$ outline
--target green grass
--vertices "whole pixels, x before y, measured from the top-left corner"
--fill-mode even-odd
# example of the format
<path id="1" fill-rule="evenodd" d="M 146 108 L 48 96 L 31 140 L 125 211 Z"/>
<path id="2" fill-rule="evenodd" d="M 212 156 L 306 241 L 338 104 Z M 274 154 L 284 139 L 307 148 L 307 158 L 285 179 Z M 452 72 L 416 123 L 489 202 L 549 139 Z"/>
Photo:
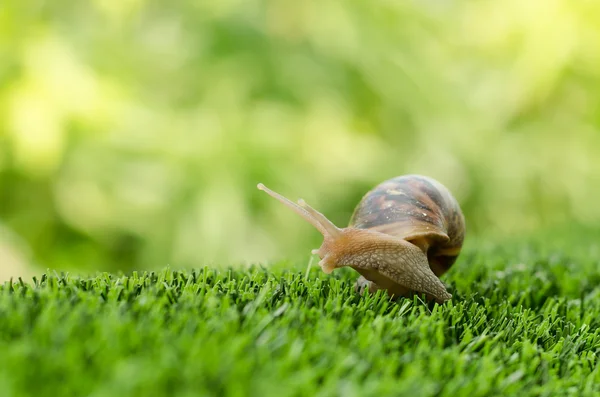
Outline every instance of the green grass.
<path id="1" fill-rule="evenodd" d="M 441 306 L 407 298 L 392 303 L 382 294 L 360 297 L 351 291 L 355 273 L 341 270 L 328 277 L 315 267 L 306 275 L 306 264 L 280 263 L 268 268 L 259 266 L 243 270 L 200 269 L 184 272 L 170 270 L 125 276 L 103 274 L 88 278 L 50 273 L 27 284 L 18 280 L 0 287 L 0 390 L 2 396 L 260 396 L 489 396 L 590 396 L 600 392 L 598 354 L 600 347 L 600 272 L 596 245 L 582 243 L 567 256 L 565 247 L 546 243 L 524 243 L 517 240 L 502 245 L 470 244 L 454 269 L 444 278 L 455 299 Z"/>

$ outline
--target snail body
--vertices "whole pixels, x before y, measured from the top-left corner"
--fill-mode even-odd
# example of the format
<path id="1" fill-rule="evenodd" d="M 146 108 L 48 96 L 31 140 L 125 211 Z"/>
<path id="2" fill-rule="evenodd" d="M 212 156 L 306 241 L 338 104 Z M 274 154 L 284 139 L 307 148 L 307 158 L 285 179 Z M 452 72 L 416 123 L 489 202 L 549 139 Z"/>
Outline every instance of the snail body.
<path id="1" fill-rule="evenodd" d="M 362 293 L 368 289 L 371 293 L 383 288 L 391 296 L 408 296 L 414 293 L 425 294 L 428 299 L 442 303 L 452 298 L 439 278 L 450 269 L 460 254 L 465 234 L 465 220 L 458 202 L 446 187 L 432 178 L 419 175 L 403 175 L 384 181 L 365 194 L 354 210 L 348 226 L 344 228 L 338 228 L 322 214 L 300 199 L 297 204 L 261 184 L 258 187 L 296 212 L 320 231 L 324 238 L 321 247 L 312 251 L 321 258 L 319 265 L 327 275 L 337 268 L 350 267 L 360 274 L 355 286 L 356 290 Z"/>

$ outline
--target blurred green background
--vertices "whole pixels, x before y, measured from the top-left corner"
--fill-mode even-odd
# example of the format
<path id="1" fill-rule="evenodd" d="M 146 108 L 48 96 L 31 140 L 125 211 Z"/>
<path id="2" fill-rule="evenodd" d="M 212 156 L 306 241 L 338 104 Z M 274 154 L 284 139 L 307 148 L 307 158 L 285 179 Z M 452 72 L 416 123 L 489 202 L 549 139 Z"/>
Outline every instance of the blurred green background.
<path id="1" fill-rule="evenodd" d="M 339 225 L 346 225 L 356 203 L 367 190 L 387 178 L 406 173 L 425 173 L 448 185 L 463 206 L 471 236 L 520 235 L 561 224 L 594 227 L 599 221 L 600 145 L 600 2 L 590 0 L 420 1 L 278 1 L 3 0 L 0 9 L 0 276 L 4 278 L 47 268 L 83 272 L 214 265 L 305 258 L 320 241 L 318 233 L 296 215 L 255 188 L 259 181 L 293 199 L 302 197 Z"/>

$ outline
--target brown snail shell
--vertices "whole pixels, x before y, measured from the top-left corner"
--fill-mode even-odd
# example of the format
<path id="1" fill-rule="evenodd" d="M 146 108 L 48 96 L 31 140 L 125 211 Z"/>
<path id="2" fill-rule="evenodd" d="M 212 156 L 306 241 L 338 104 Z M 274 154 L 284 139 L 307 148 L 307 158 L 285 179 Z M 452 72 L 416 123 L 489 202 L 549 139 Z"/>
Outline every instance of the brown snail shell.
<path id="1" fill-rule="evenodd" d="M 393 178 L 383 182 L 365 194 L 356 207 L 349 223 L 350 227 L 375 230 L 407 241 L 419 247 L 427 256 L 429 265 L 434 274 L 439 277 L 446 273 L 455 262 L 459 255 L 463 245 L 466 228 L 464 216 L 458 202 L 447 188 L 435 179 L 419 175 L 406 175 Z M 367 281 L 362 278 L 358 281 L 359 286 L 364 287 Z M 372 291 L 378 288 L 372 287 Z"/>
<path id="2" fill-rule="evenodd" d="M 406 240 L 420 247 L 427 255 L 432 270 L 438 277 L 447 272 L 457 259 L 463 244 L 465 233 L 465 220 L 459 204 L 447 188 L 432 178 L 416 175 L 408 175 L 394 178 L 380 184 L 366 194 L 356 207 L 349 224 L 353 227 L 374 230 Z"/>
<path id="3" fill-rule="evenodd" d="M 393 296 L 408 296 L 413 293 L 423 293 L 430 299 L 442 302 L 452 298 L 439 279 L 455 262 L 461 250 L 465 234 L 465 219 L 457 201 L 446 187 L 432 178 L 419 175 L 404 175 L 384 181 L 365 194 L 354 210 L 348 228 L 338 228 L 323 215 L 301 200 L 296 204 L 259 183 L 258 188 L 265 191 L 298 213 L 322 233 L 324 237 L 323 245 L 313 252 L 321 257 L 320 265 L 327 274 L 337 268 L 347 266 L 356 270 L 361 275 L 355 287 L 362 292 L 367 288 L 372 292 L 382 288 Z"/>

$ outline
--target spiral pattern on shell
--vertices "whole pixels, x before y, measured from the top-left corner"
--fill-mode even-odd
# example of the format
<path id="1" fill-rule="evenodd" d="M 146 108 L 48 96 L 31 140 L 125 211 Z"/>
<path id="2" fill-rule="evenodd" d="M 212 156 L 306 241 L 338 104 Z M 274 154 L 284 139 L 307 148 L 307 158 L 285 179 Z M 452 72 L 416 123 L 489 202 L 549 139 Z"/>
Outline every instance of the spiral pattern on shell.
<path id="1" fill-rule="evenodd" d="M 362 229 L 370 229 L 404 239 L 418 246 L 426 253 L 431 269 L 438 277 L 446 272 L 455 262 L 461 250 L 465 234 L 465 219 L 457 201 L 447 188 L 433 178 L 417 175 L 404 175 L 384 181 L 365 194 L 354 210 L 349 226 Z"/>

